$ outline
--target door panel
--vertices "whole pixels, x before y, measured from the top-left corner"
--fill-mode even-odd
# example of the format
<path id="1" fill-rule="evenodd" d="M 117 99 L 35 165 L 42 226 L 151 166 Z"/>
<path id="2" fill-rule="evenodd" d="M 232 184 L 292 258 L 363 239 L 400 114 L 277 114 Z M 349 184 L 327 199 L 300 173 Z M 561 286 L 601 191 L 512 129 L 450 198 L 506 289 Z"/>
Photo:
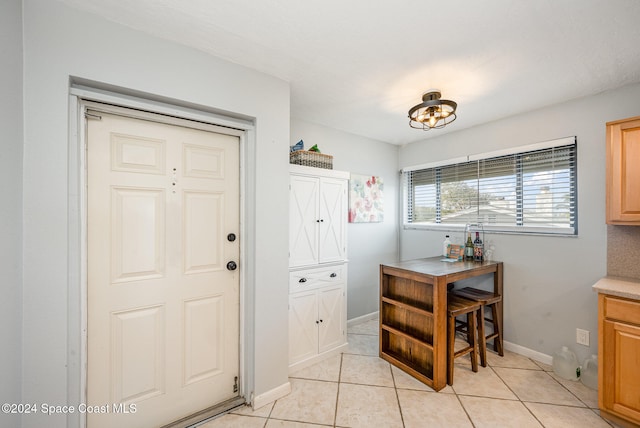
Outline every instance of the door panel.
<path id="1" fill-rule="evenodd" d="M 88 428 L 160 426 L 188 416 L 239 395 L 234 388 L 239 371 L 239 272 L 225 269 L 227 261 L 239 261 L 239 240 L 226 241 L 227 233 L 239 233 L 239 137 L 99 112 L 102 120 L 88 120 L 87 180 L 88 184 L 88 335 L 87 401 L 89 405 L 135 404 L 136 413 L 87 414 Z"/>
<path id="2" fill-rule="evenodd" d="M 638 371 L 638 361 L 640 361 L 640 327 L 620 322 L 605 320 L 603 324 L 604 329 L 605 349 L 610 351 L 605 356 L 604 364 L 605 378 L 604 392 L 603 396 L 605 407 L 634 420 L 640 420 L 640 385 Z"/>
<path id="3" fill-rule="evenodd" d="M 111 190 L 112 198 L 112 267 L 113 282 L 125 282 L 164 277 L 165 269 L 165 195 L 163 190 L 155 189 L 139 189 L 116 187 Z"/>
<path id="4" fill-rule="evenodd" d="M 185 192 L 183 205 L 184 209 L 183 216 L 185 220 L 184 229 L 184 260 L 185 274 L 191 274 L 214 271 L 223 269 L 223 253 L 225 224 L 223 223 L 225 206 L 223 193 Z"/>
<path id="5" fill-rule="evenodd" d="M 345 251 L 346 223 L 344 220 L 345 213 L 349 211 L 346 205 L 346 181 L 337 179 L 323 178 L 321 181 L 320 216 L 321 221 L 320 226 L 320 251 L 319 258 L 321 263 L 340 261 L 346 258 Z"/>
<path id="6" fill-rule="evenodd" d="M 290 223 L 289 252 L 289 266 L 291 267 L 315 264 L 318 262 L 318 239 L 319 217 L 318 197 L 319 187 L 319 180 L 316 178 L 300 176 L 291 176 L 290 181 L 290 200 L 289 204 L 290 214 L 289 219 Z"/>
<path id="7" fill-rule="evenodd" d="M 184 351 L 185 375 L 183 383 L 185 385 L 218 375 L 224 370 L 223 358 L 224 340 L 224 296 L 214 296 L 191 300 L 184 303 L 185 323 L 185 344 Z"/>
<path id="8" fill-rule="evenodd" d="M 165 393 L 164 361 L 165 315 L 164 306 L 141 308 L 117 312 L 112 314 L 111 319 L 112 331 L 111 348 L 112 370 L 111 377 L 113 384 L 111 402 L 115 403 L 141 401 Z"/>
<path id="9" fill-rule="evenodd" d="M 310 357 L 317 353 L 318 339 L 318 318 L 317 295 L 315 291 L 303 292 L 290 295 L 289 304 L 289 359 L 290 363 L 300 361 Z"/>
<path id="10" fill-rule="evenodd" d="M 323 352 L 344 343 L 344 331 L 342 323 L 344 306 L 343 286 L 342 284 L 337 287 L 319 290 L 319 317 L 322 321 L 319 325 L 319 338 L 318 351 Z"/>

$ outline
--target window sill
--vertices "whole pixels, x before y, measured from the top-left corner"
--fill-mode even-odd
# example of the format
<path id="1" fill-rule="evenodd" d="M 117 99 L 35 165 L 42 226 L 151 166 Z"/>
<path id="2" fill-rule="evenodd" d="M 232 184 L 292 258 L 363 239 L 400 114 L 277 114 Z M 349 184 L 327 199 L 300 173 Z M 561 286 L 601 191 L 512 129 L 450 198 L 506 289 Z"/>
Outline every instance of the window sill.
<path id="1" fill-rule="evenodd" d="M 572 228 L 551 228 L 529 227 L 503 227 L 484 225 L 482 229 L 487 234 L 523 235 L 530 236 L 545 236 L 575 238 L 579 236 Z M 466 225 L 448 224 L 416 224 L 406 223 L 402 225 L 404 230 L 422 230 L 444 232 L 466 232 Z M 481 230 L 477 228 L 473 228 L 472 231 Z"/>

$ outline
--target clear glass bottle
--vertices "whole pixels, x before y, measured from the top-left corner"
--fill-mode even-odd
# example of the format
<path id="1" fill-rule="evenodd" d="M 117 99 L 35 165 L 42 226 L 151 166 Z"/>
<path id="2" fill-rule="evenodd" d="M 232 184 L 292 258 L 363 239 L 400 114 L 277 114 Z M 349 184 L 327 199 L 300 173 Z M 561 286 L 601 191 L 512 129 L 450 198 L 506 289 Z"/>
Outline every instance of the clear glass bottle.
<path id="1" fill-rule="evenodd" d="M 446 235 L 445 239 L 443 243 L 443 256 L 446 257 L 448 256 L 448 247 L 451 243 L 449 235 Z"/>

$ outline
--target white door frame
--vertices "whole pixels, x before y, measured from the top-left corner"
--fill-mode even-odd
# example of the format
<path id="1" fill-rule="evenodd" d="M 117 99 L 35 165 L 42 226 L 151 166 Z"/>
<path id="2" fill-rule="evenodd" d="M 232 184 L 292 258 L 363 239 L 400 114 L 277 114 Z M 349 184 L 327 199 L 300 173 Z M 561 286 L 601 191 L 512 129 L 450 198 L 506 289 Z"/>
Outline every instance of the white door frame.
<path id="1" fill-rule="evenodd" d="M 216 131 L 238 136 L 240 140 L 240 267 L 240 341 L 239 345 L 240 395 L 249 403 L 253 395 L 254 385 L 254 331 L 245 327 L 253 325 L 254 318 L 255 250 L 255 156 L 256 150 L 255 127 L 252 121 L 177 105 L 76 85 L 71 85 L 69 98 L 68 195 L 68 312 L 67 349 L 67 404 L 76 407 L 86 403 L 87 379 L 87 232 L 86 129 L 84 115 L 88 106 L 105 111 L 128 109 L 131 116 L 146 116 L 150 113 L 164 115 L 167 124 L 185 120 L 199 122 L 205 130 L 217 127 Z M 76 412 L 67 414 L 67 428 L 86 428 L 86 415 Z"/>

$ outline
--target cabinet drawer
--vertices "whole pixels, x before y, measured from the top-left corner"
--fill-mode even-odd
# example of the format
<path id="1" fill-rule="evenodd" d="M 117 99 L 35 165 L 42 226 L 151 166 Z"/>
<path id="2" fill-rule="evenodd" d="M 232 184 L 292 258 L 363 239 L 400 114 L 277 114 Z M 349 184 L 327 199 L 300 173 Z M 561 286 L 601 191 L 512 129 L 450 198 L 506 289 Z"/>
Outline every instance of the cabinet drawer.
<path id="1" fill-rule="evenodd" d="M 303 270 L 290 272 L 290 278 L 289 282 L 290 288 L 290 293 L 298 292 L 317 288 L 329 285 L 343 282 L 346 274 L 346 267 L 342 265 Z"/>
<path id="2" fill-rule="evenodd" d="M 608 319 L 612 319 L 631 323 L 640 325 L 640 302 L 636 301 L 620 299 L 615 297 L 605 296 L 605 317 Z"/>

